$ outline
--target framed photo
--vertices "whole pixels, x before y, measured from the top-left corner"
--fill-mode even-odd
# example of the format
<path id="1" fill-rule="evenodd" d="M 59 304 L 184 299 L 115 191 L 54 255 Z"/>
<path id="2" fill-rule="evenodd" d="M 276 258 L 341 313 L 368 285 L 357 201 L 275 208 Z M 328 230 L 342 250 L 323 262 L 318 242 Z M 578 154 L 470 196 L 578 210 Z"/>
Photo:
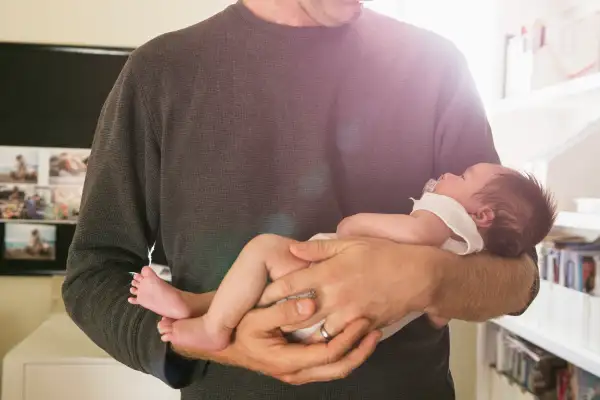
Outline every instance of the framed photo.
<path id="1" fill-rule="evenodd" d="M 49 275 L 64 274 L 69 248 L 74 234 L 79 212 L 83 187 L 90 150 L 35 147 L 20 147 L 0 146 L 0 275 Z"/>
<path id="2" fill-rule="evenodd" d="M 54 219 L 59 220 L 72 220 L 74 221 L 78 219 L 82 193 L 82 186 L 56 186 L 51 189 L 51 202 L 54 208 Z"/>
<path id="3" fill-rule="evenodd" d="M 87 169 L 87 164 L 90 153 L 90 151 L 84 150 L 56 150 L 51 152 L 48 162 L 49 162 L 49 183 L 52 185 L 83 185 Z"/>
<path id="4" fill-rule="evenodd" d="M 32 183 L 34 184 L 38 182 L 39 164 L 39 160 L 38 151 L 33 148 L 5 147 L 0 147 L 0 183 Z"/>
<path id="5" fill-rule="evenodd" d="M 13 223 L 6 223 L 4 239 L 4 260 L 54 261 L 56 258 L 56 236 L 57 238 L 56 226 L 47 224 Z"/>
<path id="6" fill-rule="evenodd" d="M 23 218 L 25 211 L 25 201 L 33 195 L 33 186 L 14 184 L 0 184 L 0 218 L 6 220 Z"/>

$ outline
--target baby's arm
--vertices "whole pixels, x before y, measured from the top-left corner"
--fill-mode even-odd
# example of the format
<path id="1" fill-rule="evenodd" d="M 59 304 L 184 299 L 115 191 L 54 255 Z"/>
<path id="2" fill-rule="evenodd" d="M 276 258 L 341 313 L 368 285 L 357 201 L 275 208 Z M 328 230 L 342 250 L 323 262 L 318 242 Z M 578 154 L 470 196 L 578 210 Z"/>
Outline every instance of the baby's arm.
<path id="1" fill-rule="evenodd" d="M 409 215 L 397 214 L 373 214 L 367 213 L 359 214 L 346 218 L 338 225 L 337 233 L 340 237 L 357 236 L 375 237 L 388 239 L 400 243 L 426 245 L 439 247 L 452 235 L 452 231 L 448 227 L 441 219 L 431 212 L 420 210 Z"/>

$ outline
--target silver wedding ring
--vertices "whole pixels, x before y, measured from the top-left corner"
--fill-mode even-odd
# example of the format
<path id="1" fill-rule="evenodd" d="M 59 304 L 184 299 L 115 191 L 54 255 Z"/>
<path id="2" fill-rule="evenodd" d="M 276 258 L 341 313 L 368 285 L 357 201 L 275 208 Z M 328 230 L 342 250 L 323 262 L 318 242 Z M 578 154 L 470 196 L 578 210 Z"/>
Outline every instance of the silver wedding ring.
<path id="1" fill-rule="evenodd" d="M 324 323 L 320 328 L 320 333 L 321 335 L 327 343 L 333 339 L 333 335 L 329 334 L 325 328 Z"/>

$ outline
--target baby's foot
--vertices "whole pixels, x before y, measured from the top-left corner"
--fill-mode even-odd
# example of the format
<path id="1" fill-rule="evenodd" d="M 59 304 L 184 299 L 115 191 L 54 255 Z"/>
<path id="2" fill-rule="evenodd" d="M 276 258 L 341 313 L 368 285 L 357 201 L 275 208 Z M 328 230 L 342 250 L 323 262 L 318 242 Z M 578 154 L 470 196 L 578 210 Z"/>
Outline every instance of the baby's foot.
<path id="1" fill-rule="evenodd" d="M 132 281 L 131 293 L 135 296 L 128 299 L 131 304 L 139 305 L 156 313 L 162 316 L 176 319 L 189 318 L 191 315 L 191 309 L 185 301 L 181 291 L 173 287 L 158 277 L 154 271 L 149 267 L 144 267 L 140 274 L 135 274 Z"/>
<path id="2" fill-rule="evenodd" d="M 202 317 L 176 320 L 164 318 L 158 323 L 158 328 L 162 341 L 171 343 L 176 346 L 190 350 L 205 351 L 220 351 L 226 348 L 229 344 L 232 330 L 225 327 L 219 329 L 218 327 L 213 328 L 214 324 L 208 322 L 205 316 Z"/>

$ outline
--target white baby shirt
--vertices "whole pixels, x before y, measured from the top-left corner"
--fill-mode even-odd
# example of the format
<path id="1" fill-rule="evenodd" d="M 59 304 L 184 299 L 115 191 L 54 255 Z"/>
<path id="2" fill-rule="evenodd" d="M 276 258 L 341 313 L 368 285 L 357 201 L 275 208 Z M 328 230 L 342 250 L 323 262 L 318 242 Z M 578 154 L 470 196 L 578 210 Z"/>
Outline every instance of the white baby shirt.
<path id="1" fill-rule="evenodd" d="M 462 241 L 450 238 L 443 244 L 441 248 L 459 255 L 466 255 L 481 251 L 484 247 L 484 243 L 482 238 L 474 221 L 462 205 L 457 201 L 450 197 L 433 193 L 424 193 L 420 200 L 413 200 L 414 204 L 412 213 L 422 210 L 430 212 L 434 214 L 438 217 L 451 229 L 454 234 L 462 239 Z"/>

